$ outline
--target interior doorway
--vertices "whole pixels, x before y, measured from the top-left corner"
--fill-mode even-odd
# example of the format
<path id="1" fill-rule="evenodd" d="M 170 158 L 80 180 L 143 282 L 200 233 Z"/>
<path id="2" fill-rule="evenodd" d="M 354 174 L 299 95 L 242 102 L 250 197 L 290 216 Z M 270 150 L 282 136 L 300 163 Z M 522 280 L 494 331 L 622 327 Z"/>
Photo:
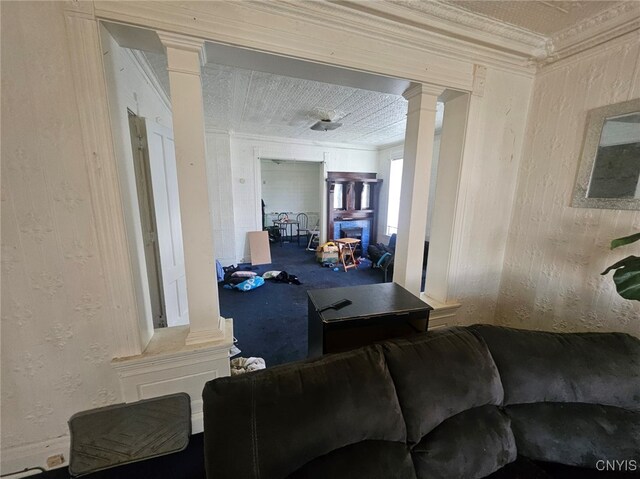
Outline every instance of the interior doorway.
<path id="1" fill-rule="evenodd" d="M 307 224 L 299 227 L 310 230 L 318 228 L 321 221 L 324 175 L 322 162 L 261 158 L 260 164 L 261 190 L 261 195 L 264 206 L 264 226 L 271 226 L 281 213 L 286 214 L 289 220 L 296 221 L 299 214 L 303 212 L 306 216 Z M 297 225 L 292 224 L 287 234 L 297 238 Z"/>

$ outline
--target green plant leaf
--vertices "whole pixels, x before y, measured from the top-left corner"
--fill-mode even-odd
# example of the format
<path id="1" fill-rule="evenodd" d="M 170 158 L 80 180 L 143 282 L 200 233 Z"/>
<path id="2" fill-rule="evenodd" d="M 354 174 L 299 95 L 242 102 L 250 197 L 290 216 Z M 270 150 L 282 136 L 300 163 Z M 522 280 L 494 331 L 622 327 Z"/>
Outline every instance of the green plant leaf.
<path id="1" fill-rule="evenodd" d="M 623 298 L 633 300 L 640 301 L 640 257 L 634 256 L 629 256 L 607 268 L 602 274 L 606 274 L 612 270 L 616 270 L 613 276 L 614 283 L 618 292 Z"/>
<path id="2" fill-rule="evenodd" d="M 639 240 L 640 240 L 640 233 L 636 233 L 628 236 L 612 240 L 611 244 L 611 248 L 612 250 L 618 247 L 633 243 Z"/>

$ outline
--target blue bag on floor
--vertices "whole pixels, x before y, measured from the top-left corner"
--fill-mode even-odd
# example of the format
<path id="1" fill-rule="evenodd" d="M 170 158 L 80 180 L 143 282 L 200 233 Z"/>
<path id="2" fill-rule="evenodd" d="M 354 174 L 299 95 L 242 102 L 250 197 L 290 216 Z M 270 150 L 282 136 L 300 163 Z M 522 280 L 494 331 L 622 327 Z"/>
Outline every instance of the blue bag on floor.
<path id="1" fill-rule="evenodd" d="M 260 276 L 256 276 L 246 280 L 233 287 L 241 291 L 249 291 L 257 288 L 261 286 L 265 283 L 264 279 Z"/>
<path id="2" fill-rule="evenodd" d="M 215 260 L 216 264 L 217 280 L 219 282 L 224 280 L 224 278 L 225 274 L 222 266 L 218 259 Z"/>

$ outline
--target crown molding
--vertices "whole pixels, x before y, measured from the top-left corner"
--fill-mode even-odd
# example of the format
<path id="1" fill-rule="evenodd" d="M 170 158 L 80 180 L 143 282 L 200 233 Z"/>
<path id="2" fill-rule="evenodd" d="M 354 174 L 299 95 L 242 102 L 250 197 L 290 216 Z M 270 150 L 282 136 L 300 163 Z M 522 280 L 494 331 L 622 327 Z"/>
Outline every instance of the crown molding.
<path id="1" fill-rule="evenodd" d="M 374 0 L 365 4 L 359 3 L 354 0 L 345 0 L 340 3 L 362 10 L 374 11 L 385 16 L 399 21 L 404 24 L 411 24 L 426 31 L 440 33 L 462 39 L 474 44 L 480 45 L 485 44 L 507 53 L 512 53 L 527 58 L 544 56 L 548 47 L 548 37 L 532 32 L 462 8 L 439 1 L 431 1 L 421 2 L 413 0 Z"/>
<path id="2" fill-rule="evenodd" d="M 255 1 L 251 4 L 255 11 L 273 12 L 295 20 L 326 25 L 351 34 L 355 33 L 377 39 L 382 39 L 390 45 L 400 45 L 428 51 L 441 57 L 458 59 L 471 63 L 482 63 L 496 68 L 530 76 L 535 73 L 535 66 L 530 60 L 532 56 L 543 56 L 542 50 L 546 51 L 546 38 L 507 25 L 507 29 L 518 30 L 521 34 L 521 41 L 509 39 L 502 41 L 495 35 L 476 31 L 473 38 L 474 28 L 462 27 L 450 19 L 443 21 L 431 15 L 413 10 L 397 1 L 375 0 L 364 2 L 353 0 L 328 0 L 308 2 L 302 2 L 295 0 L 281 0 L 276 2 Z M 415 4 L 442 5 L 442 9 L 459 11 L 462 17 L 477 17 L 477 15 L 451 6 L 429 1 Z M 497 30 L 499 22 L 494 22 Z M 484 19 L 477 24 L 482 25 Z"/>
<path id="3" fill-rule="evenodd" d="M 241 2 L 197 2 L 184 5 L 172 2 L 106 2 L 95 0 L 95 16 L 99 18 L 185 34 L 220 42 L 308 60 L 383 74 L 399 75 L 412 81 L 436 83 L 471 92 L 471 74 L 462 64 L 479 64 L 529 77 L 534 75 L 538 68 L 575 54 L 639 29 L 640 2 L 625 1 L 550 38 L 449 4 L 445 1 L 373 0 L 366 2 L 354 0 L 330 0 L 307 2 L 292 0 Z M 372 63 L 370 49 L 381 49 L 382 41 L 387 47 L 398 50 L 398 56 L 419 58 L 423 68 L 397 67 L 404 63 L 379 55 Z M 349 49 L 351 53 L 341 53 L 345 45 L 338 39 L 347 37 L 357 40 Z M 325 38 L 321 47 L 313 38 Z M 363 47 L 362 41 L 369 40 L 372 47 Z"/>
<path id="4" fill-rule="evenodd" d="M 510 54 L 520 58 L 529 65 L 543 66 L 589 49 L 621 36 L 640 29 L 640 2 L 632 1 L 625 1 L 558 33 L 550 37 L 499 21 L 487 16 L 469 11 L 441 0 L 423 2 L 412 0 L 373 0 L 369 2 L 358 2 L 354 0 L 328 0 L 333 5 L 341 5 L 366 14 L 373 15 L 394 22 L 397 30 L 409 27 L 417 28 L 426 33 L 447 35 L 450 40 L 454 38 L 467 42 L 477 47 L 483 45 L 488 46 L 505 54 Z M 313 2 L 317 5 L 328 2 Z"/>
<path id="5" fill-rule="evenodd" d="M 552 47 L 549 55 L 540 61 L 541 65 L 552 63 L 577 54 L 632 32 L 640 30 L 640 2 L 629 1 L 621 3 L 556 34 L 550 40 Z"/>

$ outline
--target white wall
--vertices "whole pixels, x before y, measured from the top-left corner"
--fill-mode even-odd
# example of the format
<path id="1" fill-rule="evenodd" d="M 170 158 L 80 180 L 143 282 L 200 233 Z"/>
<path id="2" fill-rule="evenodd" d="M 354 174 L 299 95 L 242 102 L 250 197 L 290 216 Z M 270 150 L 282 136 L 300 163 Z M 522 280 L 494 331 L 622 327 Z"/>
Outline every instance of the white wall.
<path id="1" fill-rule="evenodd" d="M 574 208 L 570 206 L 580 156 L 587 111 L 597 107 L 640 97 L 640 37 L 635 33 L 542 70 L 536 79 L 523 159 L 518 178 L 517 198 L 509 232 L 508 245 L 496 319 L 501 324 L 537 329 L 561 331 L 621 331 L 640 336 L 640 303 L 622 299 L 615 291 L 610 274 L 604 277 L 599 274 L 609 265 L 630 254 L 638 254 L 638 245 L 610 252 L 608 247 L 611 239 L 640 231 L 640 212 Z"/>
<path id="2" fill-rule="evenodd" d="M 306 162 L 261 160 L 261 167 L 262 179 L 261 184 L 262 198 L 265 203 L 265 209 L 266 213 L 275 212 L 292 212 L 296 214 L 300 212 L 312 212 L 319 213 L 321 207 L 320 186 L 319 179 L 322 172 L 321 163 Z"/>
<path id="3" fill-rule="evenodd" d="M 120 47 L 107 30 L 101 25 L 100 30 L 110 115 L 114 144 L 114 151 L 117 159 L 120 184 L 124 206 L 123 210 L 127 227 L 129 248 L 141 329 L 144 343 L 148 342 L 153 334 L 153 323 L 143 238 L 139 209 L 129 122 L 127 109 L 150 122 L 156 122 L 167 128 L 172 129 L 172 120 L 170 106 L 165 104 L 140 65 L 135 59 L 131 51 Z"/>
<path id="4" fill-rule="evenodd" d="M 232 180 L 232 169 L 230 145 L 230 139 L 227 133 L 206 132 L 207 162 L 206 166 L 208 179 L 210 211 L 212 216 L 212 222 L 215 256 L 224 266 L 237 262 L 236 255 L 236 246 L 234 203 Z"/>
<path id="5" fill-rule="evenodd" d="M 338 145 L 273 138 L 232 135 L 231 140 L 232 185 L 234 202 L 236 261 L 249 261 L 250 257 L 246 232 L 262 229 L 261 209 L 260 205 L 261 193 L 261 185 L 259 157 L 297 160 L 302 161 L 325 162 L 324 171 L 377 172 L 377 150 L 347 145 Z M 326 224 L 325 200 L 321 214 L 321 220 Z"/>
<path id="6" fill-rule="evenodd" d="M 113 348 L 112 324 L 118 313 L 107 299 L 107 289 L 102 271 L 106 268 L 97 245 L 96 222 L 92 206 L 87 164 L 91 160 L 84 153 L 61 2 L 37 3 L 18 2 L 2 5 L 2 273 L 2 399 L 2 472 L 8 472 L 15 457 L 43 450 L 45 445 L 53 444 L 48 453 L 68 452 L 57 448 L 68 436 L 67 420 L 75 412 L 122 401 L 116 375 L 110 365 Z"/>

